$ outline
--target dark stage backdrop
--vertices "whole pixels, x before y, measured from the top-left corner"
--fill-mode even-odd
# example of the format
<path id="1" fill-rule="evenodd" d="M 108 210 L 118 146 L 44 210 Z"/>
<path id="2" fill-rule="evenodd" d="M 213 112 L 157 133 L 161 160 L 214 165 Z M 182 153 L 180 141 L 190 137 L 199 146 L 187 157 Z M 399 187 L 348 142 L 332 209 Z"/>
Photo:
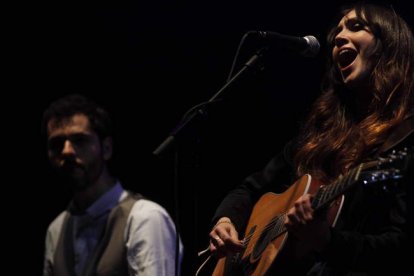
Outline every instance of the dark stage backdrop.
<path id="1" fill-rule="evenodd" d="M 115 153 L 112 168 L 129 189 L 136 190 L 165 206 L 178 223 L 186 250 L 183 268 L 184 275 L 193 275 L 200 262 L 195 253 L 207 246 L 210 221 L 215 209 L 226 193 L 249 174 L 261 168 L 296 132 L 311 103 L 318 94 L 321 77 L 324 66 L 325 34 L 341 1 L 251 1 L 244 3 L 237 1 L 160 1 L 50 1 L 22 7 L 15 23 L 17 28 L 14 69 L 19 74 L 11 91 L 17 111 L 18 130 L 23 132 L 21 148 L 31 153 L 15 175 L 19 183 L 14 192 L 24 191 L 25 209 L 30 212 L 18 217 L 17 226 L 24 231 L 24 249 L 25 265 L 18 269 L 22 275 L 41 275 L 44 235 L 48 224 L 68 203 L 71 194 L 56 182 L 46 160 L 45 142 L 39 131 L 42 112 L 52 100 L 71 92 L 84 93 L 109 109 L 115 122 Z M 250 30 L 268 30 L 295 36 L 315 35 L 322 45 L 322 52 L 315 58 L 306 58 L 281 50 L 270 51 L 264 61 L 265 69 L 243 79 L 226 93 L 223 101 L 209 107 L 205 118 L 180 139 L 177 167 L 170 152 L 161 160 L 151 154 L 192 106 L 207 100 L 225 84 L 238 45 L 244 33 Z M 242 49 L 236 70 L 257 50 L 253 42 L 249 41 Z M 408 5 L 393 0 L 394 7 L 410 21 Z M 36 174 L 26 173 L 27 167 Z M 176 166 L 178 174 L 173 173 Z"/>

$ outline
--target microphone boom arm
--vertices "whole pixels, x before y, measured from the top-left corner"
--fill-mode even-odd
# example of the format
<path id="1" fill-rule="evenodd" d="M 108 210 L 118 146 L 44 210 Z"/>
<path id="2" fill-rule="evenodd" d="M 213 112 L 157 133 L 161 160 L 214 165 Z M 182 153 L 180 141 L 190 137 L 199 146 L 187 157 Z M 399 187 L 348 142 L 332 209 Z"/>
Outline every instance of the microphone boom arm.
<path id="1" fill-rule="evenodd" d="M 206 106 L 216 101 L 238 80 L 247 73 L 250 72 L 263 69 L 263 64 L 259 61 L 261 61 L 264 54 L 267 49 L 267 46 L 258 50 L 228 82 L 226 82 L 224 86 L 206 102 L 195 106 L 196 107 L 202 106 L 201 108 L 197 108 L 191 112 L 187 112 L 188 116 L 185 116 L 168 136 L 152 153 L 156 156 L 161 156 L 171 148 L 175 141 L 183 131 L 196 121 L 195 119 L 205 114 L 204 109 Z"/>

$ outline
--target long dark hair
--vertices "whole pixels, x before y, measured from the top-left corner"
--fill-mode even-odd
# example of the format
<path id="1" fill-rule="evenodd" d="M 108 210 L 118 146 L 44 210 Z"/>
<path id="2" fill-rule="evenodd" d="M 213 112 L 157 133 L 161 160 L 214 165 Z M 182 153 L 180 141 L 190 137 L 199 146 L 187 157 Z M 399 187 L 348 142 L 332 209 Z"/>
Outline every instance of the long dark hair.
<path id="1" fill-rule="evenodd" d="M 340 17 L 355 9 L 357 18 L 368 26 L 376 38 L 375 63 L 370 79 L 372 98 L 362 118 L 357 116 L 352 106 L 352 92 L 345 87 L 337 67 L 333 62 L 331 53 L 328 54 L 328 66 L 322 84 L 322 94 L 315 102 L 300 135 L 295 161 L 298 176 L 308 172 L 323 180 L 329 181 L 334 179 L 354 165 L 360 162 L 377 148 L 385 139 L 388 133 L 406 117 L 413 113 L 414 103 L 413 97 L 414 83 L 414 40 L 412 32 L 406 22 L 391 9 L 385 7 L 369 4 L 358 4 L 342 9 Z M 335 27 L 328 34 L 327 40 L 330 50 L 334 46 L 335 32 Z"/>

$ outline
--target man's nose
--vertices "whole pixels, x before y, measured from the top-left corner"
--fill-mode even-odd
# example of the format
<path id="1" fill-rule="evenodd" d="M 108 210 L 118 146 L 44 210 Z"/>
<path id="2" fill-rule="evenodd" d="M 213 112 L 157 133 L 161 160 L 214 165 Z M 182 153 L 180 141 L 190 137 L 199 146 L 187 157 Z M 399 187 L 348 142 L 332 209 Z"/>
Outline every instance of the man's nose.
<path id="1" fill-rule="evenodd" d="M 64 155 L 74 155 L 76 152 L 74 147 L 71 141 L 67 139 L 64 142 L 61 154 Z"/>

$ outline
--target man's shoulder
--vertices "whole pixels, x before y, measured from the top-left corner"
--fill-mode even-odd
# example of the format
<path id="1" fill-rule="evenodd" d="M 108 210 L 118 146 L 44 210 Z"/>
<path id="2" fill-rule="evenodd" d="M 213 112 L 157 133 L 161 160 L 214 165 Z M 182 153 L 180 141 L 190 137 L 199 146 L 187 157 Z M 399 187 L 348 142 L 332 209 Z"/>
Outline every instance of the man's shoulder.
<path id="1" fill-rule="evenodd" d="M 141 211 L 150 212 L 154 211 L 155 212 L 165 212 L 165 208 L 158 203 L 149 199 L 143 198 L 139 200 L 137 200 L 134 204 L 133 209 L 136 209 Z"/>
<path id="2" fill-rule="evenodd" d="M 49 232 L 53 231 L 57 231 L 60 230 L 64 222 L 67 215 L 69 214 L 67 210 L 64 210 L 49 224 L 48 229 Z"/>
<path id="3" fill-rule="evenodd" d="M 145 220 L 149 219 L 151 220 L 155 218 L 170 218 L 168 211 L 160 204 L 138 193 L 126 190 L 125 190 L 122 196 L 118 206 L 120 206 L 127 201 L 129 201 L 130 207 L 129 215 L 129 219 L 134 219 Z"/>
<path id="4" fill-rule="evenodd" d="M 156 217 L 169 217 L 169 215 L 165 208 L 158 203 L 154 201 L 147 199 L 143 199 L 137 200 L 134 204 L 131 210 L 130 215 L 132 217 L 143 219 L 150 219 Z"/>

